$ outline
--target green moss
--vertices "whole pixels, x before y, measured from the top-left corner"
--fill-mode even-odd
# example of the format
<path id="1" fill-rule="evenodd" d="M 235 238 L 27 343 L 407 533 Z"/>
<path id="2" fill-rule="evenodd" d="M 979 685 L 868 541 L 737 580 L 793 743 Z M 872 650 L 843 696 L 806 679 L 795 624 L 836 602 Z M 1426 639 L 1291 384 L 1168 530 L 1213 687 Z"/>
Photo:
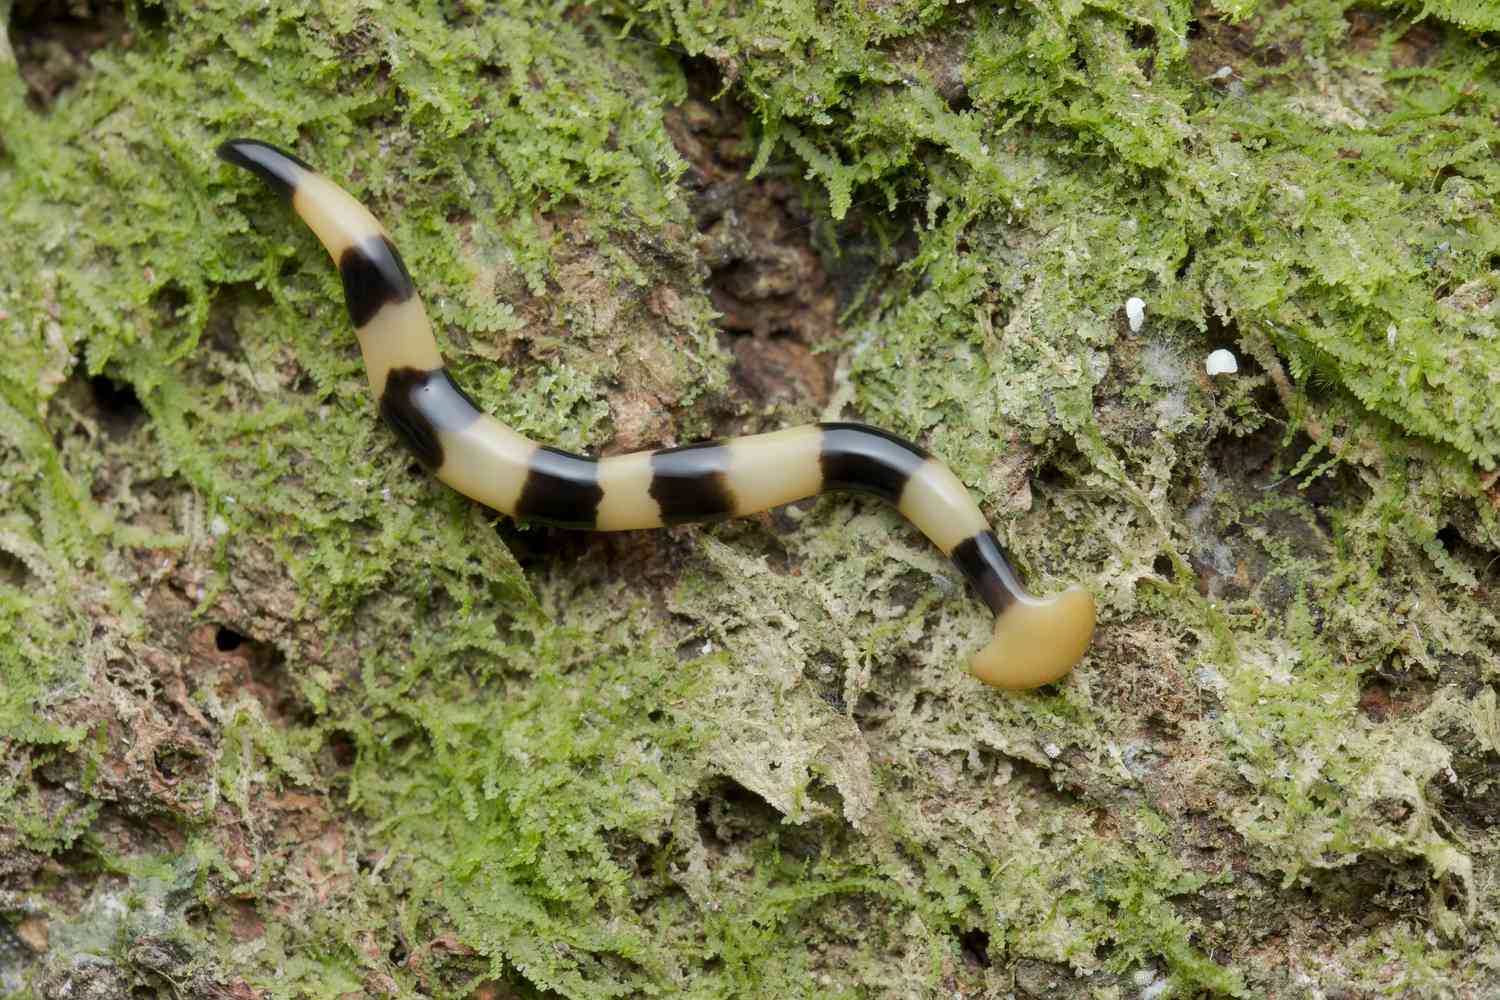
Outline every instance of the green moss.
<path id="1" fill-rule="evenodd" d="M 1218 5 L 1223 21 L 1183 4 L 465 4 L 223 3 L 129 8 L 129 36 L 94 52 L 73 86 L 41 110 L 0 48 L 0 337 L 0 758 L 14 782 L 0 798 L 0 850 L 49 854 L 98 884 L 41 903 L 58 942 L 100 954 L 154 984 L 140 941 L 167 936 L 215 975 L 289 997 L 371 992 L 465 996 L 483 979 L 570 996 L 915 995 L 1009 990 L 1021 960 L 1052 962 L 1106 992 L 1164 979 L 1174 995 L 1298 995 L 1282 964 L 1248 943 L 1312 896 L 1379 896 L 1375 927 L 1329 928 L 1318 945 L 1359 974 L 1323 986 L 1391 993 L 1469 987 L 1494 956 L 1494 845 L 1460 835 L 1439 797 L 1458 733 L 1489 732 L 1456 691 L 1495 682 L 1491 552 L 1500 538 L 1481 474 L 1500 454 L 1494 397 L 1494 83 L 1484 10 L 1429 4 L 1423 25 L 1334 2 Z M 385 218 L 422 287 L 453 365 L 483 405 L 528 434 L 575 449 L 608 443 L 620 387 L 673 407 L 684 440 L 736 406 L 666 116 L 708 63 L 753 117 L 754 171 L 802 177 L 831 269 L 850 246 L 877 259 L 835 339 L 846 411 L 921 438 L 973 485 L 1039 591 L 1086 576 L 1105 608 L 1096 654 L 1066 686 L 1019 698 L 978 689 L 958 666 L 987 628 L 950 566 L 888 510 L 832 498 L 776 518 L 609 544 L 511 530 L 419 475 L 373 419 L 332 267 L 282 204 L 210 155 L 220 138 L 248 133 L 296 147 Z M 145 416 L 114 423 L 89 397 L 94 375 L 131 387 Z M 1388 677 L 1444 693 L 1374 719 L 1369 695 Z M 258 642 L 226 667 L 201 632 L 224 621 Z M 187 743 L 202 772 L 165 782 L 150 749 Z M 1238 381 L 1201 377 L 1201 355 L 1225 345 L 1245 356 Z M 1119 311 L 1130 294 L 1147 299 L 1148 327 L 1131 336 Z M 151 919 L 104 920 L 120 892 Z M 986 941 L 988 967 L 959 945 Z"/>
<path id="2" fill-rule="evenodd" d="M 1449 22 L 1458 27 L 1471 32 L 1493 31 L 1500 27 L 1500 8 L 1491 2 L 1464 3 L 1457 0 L 1427 0 L 1421 3 L 1399 2 L 1389 2 L 1384 5 L 1399 11 L 1415 11 L 1420 19 L 1429 19 Z"/>

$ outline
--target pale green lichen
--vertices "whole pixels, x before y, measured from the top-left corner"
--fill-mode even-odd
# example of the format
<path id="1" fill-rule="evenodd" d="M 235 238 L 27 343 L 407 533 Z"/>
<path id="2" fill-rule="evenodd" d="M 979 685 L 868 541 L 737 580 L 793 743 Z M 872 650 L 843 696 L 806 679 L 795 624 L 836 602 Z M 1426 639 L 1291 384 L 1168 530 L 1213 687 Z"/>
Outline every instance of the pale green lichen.
<path id="1" fill-rule="evenodd" d="M 1480 471 L 1500 454 L 1494 394 L 1494 75 L 1482 39 L 1488 8 L 1432 3 L 1419 23 L 1331 2 L 1218 5 L 1239 27 L 1183 4 L 851 4 L 367 5 L 222 2 L 128 9 L 127 27 L 45 111 L 30 105 L 0 46 L 0 326 L 0 763 L 0 850 L 60 858 L 77 880 L 33 870 L 32 895 L 0 918 L 45 914 L 60 950 L 92 951 L 152 988 L 206 971 L 283 996 L 466 994 L 485 978 L 573 997 L 1001 993 L 1035 960 L 1103 994 L 1297 996 L 1304 972 L 1322 989 L 1455 996 L 1494 985 L 1497 852 L 1479 779 L 1442 798 L 1455 764 L 1494 756 L 1494 512 Z M 805 175 L 823 246 L 867 240 L 880 264 L 833 343 L 846 377 L 833 406 L 922 438 L 978 490 L 1039 590 L 1087 575 L 1106 611 L 1094 655 L 1066 686 L 1019 698 L 979 689 L 958 667 L 986 626 L 952 569 L 889 511 L 839 499 L 777 518 L 653 537 L 660 563 L 592 542 L 551 560 L 556 541 L 502 527 L 408 467 L 370 412 L 331 266 L 274 197 L 211 158 L 216 141 L 243 132 L 294 146 L 373 205 L 405 252 L 462 378 L 484 405 L 532 435 L 576 449 L 606 443 L 618 385 L 678 408 L 683 440 L 712 424 L 697 405 L 729 391 L 665 115 L 707 59 L 754 119 L 755 171 Z M 226 668 L 191 635 L 201 622 L 226 622 L 263 643 L 248 666 Z M 85 376 L 131 385 L 146 416 L 120 429 L 90 403 Z M 1287 970 L 1286 948 L 1253 942 L 1318 926 L 1319 968 Z M 1224 345 L 1247 355 L 1238 381 L 1200 376 L 1200 355 Z M 1129 336 L 1119 310 L 1133 293 L 1148 299 L 1148 328 Z M 1337 923 L 1342 891 L 1374 922 Z M 173 835 L 120 837 L 143 814 Z M 167 776 L 174 739 L 199 769 Z"/>

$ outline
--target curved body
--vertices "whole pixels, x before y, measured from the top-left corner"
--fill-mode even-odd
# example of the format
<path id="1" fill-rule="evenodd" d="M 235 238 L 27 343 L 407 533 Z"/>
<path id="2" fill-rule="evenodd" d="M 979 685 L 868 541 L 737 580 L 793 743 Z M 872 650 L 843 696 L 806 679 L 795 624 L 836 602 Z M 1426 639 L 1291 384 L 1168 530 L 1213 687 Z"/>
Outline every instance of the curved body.
<path id="1" fill-rule="evenodd" d="M 727 440 L 597 459 L 572 454 L 530 441 L 479 409 L 447 373 L 424 308 L 399 253 L 378 221 L 357 200 L 297 158 L 260 141 L 239 139 L 221 145 L 219 156 L 258 175 L 286 198 L 337 262 L 373 394 L 383 418 L 428 469 L 450 487 L 502 513 L 574 529 L 605 531 L 640 529 L 750 514 L 827 491 L 865 492 L 892 504 L 950 558 L 996 615 L 991 640 L 975 657 L 971 669 L 984 682 L 1006 688 L 1034 687 L 1060 678 L 1083 656 L 1092 636 L 1095 609 L 1091 595 L 1077 587 L 1045 600 L 1026 594 L 970 493 L 946 466 L 918 446 L 877 428 L 855 423 L 823 423 Z"/>

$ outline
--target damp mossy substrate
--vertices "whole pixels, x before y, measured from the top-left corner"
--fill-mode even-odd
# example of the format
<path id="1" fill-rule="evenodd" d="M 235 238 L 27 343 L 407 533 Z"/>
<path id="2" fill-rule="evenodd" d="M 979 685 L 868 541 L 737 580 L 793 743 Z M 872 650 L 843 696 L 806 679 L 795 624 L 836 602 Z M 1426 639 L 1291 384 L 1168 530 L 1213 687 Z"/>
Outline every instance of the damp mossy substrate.
<path id="1" fill-rule="evenodd" d="M 1500 231 L 1495 208 L 1500 10 L 1482 3 L 1172 2 L 375 3 L 305 0 L 50 4 L 0 0 L 0 550 L 0 995 L 348 996 L 605 997 L 1482 997 L 1500 992 L 1500 711 L 1497 706 Z M 646 399 L 664 444 L 827 417 L 860 418 L 922 441 L 969 484 L 1036 590 L 1084 582 L 1102 608 L 1094 650 L 1065 683 L 1024 695 L 983 689 L 963 669 L 989 626 L 953 569 L 888 508 L 838 497 L 750 521 L 610 539 L 570 537 L 497 519 L 425 478 L 374 417 L 333 267 L 284 204 L 212 153 L 235 134 L 284 144 L 348 186 L 384 220 L 417 280 L 455 373 L 481 405 L 526 434 L 572 450 L 611 448 Z M 681 136 L 729 107 L 745 124 L 724 154 L 741 178 L 796 191 L 801 235 L 840 294 L 835 332 L 811 346 L 834 370 L 832 397 L 756 403 L 744 394 L 712 298 L 716 264 Z M 1203 358 L 1222 347 L 1238 355 L 1238 372 L 1209 378 Z"/>

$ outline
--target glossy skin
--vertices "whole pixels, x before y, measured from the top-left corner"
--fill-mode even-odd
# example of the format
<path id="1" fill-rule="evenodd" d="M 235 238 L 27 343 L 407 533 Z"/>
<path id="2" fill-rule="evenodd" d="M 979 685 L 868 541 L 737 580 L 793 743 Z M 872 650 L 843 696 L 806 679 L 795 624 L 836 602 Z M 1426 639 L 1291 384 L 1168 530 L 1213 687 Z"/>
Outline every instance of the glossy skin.
<path id="1" fill-rule="evenodd" d="M 379 222 L 351 196 L 300 160 L 260 141 L 239 139 L 221 145 L 219 156 L 258 175 L 282 196 L 314 231 L 339 267 L 349 315 L 356 329 L 373 395 L 386 422 L 436 477 L 466 495 L 502 513 L 573 529 L 615 531 L 742 516 L 827 491 L 867 493 L 893 505 L 951 559 L 996 616 L 991 639 L 976 655 L 971 668 L 983 682 L 1005 688 L 1033 687 L 1053 681 L 1070 671 L 1089 646 L 1095 618 L 1093 597 L 1078 587 L 1044 600 L 1023 589 L 993 533 L 962 483 L 941 463 L 918 446 L 886 431 L 856 423 L 824 423 L 721 441 L 598 459 L 568 453 L 530 441 L 481 411 L 447 373 L 419 295 L 402 259 Z"/>

